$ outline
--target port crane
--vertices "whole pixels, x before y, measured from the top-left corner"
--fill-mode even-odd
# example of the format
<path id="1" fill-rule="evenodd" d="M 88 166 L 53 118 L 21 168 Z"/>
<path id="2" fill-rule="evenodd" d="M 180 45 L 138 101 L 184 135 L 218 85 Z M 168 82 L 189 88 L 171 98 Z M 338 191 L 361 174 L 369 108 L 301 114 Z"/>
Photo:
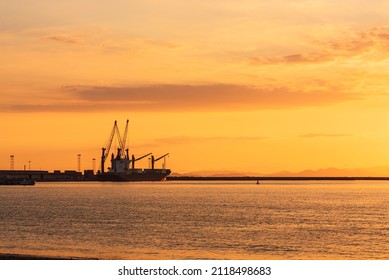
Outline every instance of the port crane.
<path id="1" fill-rule="evenodd" d="M 129 159 L 128 154 L 128 149 L 125 149 L 125 148 L 127 141 L 128 126 L 129 120 L 127 120 L 123 139 L 120 135 L 119 129 L 117 123 L 115 119 L 114 125 L 104 147 L 102 148 L 101 165 L 101 172 L 104 173 L 105 171 L 105 162 L 110 152 L 115 135 L 117 135 L 116 137 L 119 143 L 119 147 L 117 152 L 117 158 L 122 159 L 126 158 Z"/>
<path id="2" fill-rule="evenodd" d="M 153 155 L 151 157 L 151 168 L 154 169 L 154 164 L 155 162 L 160 160 L 160 159 L 164 158 L 164 160 L 166 160 L 166 156 L 167 156 L 170 154 L 168 153 L 164 155 L 156 159 L 155 159 Z M 163 167 L 164 169 L 166 165 L 166 161 L 165 163 L 164 161 Z"/>
<path id="3" fill-rule="evenodd" d="M 168 153 L 159 157 L 155 157 L 150 153 L 137 157 L 133 154 L 129 156 L 129 150 L 126 146 L 128 145 L 128 127 L 129 121 L 127 120 L 124 132 L 121 137 L 117 122 L 115 119 L 114 125 L 104 146 L 102 149 L 101 160 L 101 168 L 96 177 L 99 181 L 110 181 L 114 182 L 119 181 L 160 181 L 165 179 L 171 173 L 171 169 L 166 169 L 166 157 L 170 154 Z M 149 159 L 152 163 L 152 169 L 140 169 L 142 168 L 135 169 L 136 162 L 151 155 Z M 107 159 L 111 153 L 111 165 L 106 172 L 104 166 Z M 164 159 L 162 169 L 154 168 L 155 162 Z M 113 146 L 116 150 L 118 151 L 112 151 Z"/>

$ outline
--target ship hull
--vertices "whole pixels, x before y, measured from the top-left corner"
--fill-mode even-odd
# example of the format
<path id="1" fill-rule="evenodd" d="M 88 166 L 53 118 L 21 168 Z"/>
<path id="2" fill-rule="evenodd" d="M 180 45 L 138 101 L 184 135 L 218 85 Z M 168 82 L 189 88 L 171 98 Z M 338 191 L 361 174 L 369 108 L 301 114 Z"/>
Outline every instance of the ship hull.
<path id="1" fill-rule="evenodd" d="M 123 182 L 129 182 L 152 181 L 162 181 L 166 180 L 166 178 L 171 172 L 171 170 L 167 169 L 156 169 L 152 170 L 143 170 L 140 172 L 135 172 L 118 173 L 108 172 L 101 174 L 96 175 L 97 181 Z"/>
<path id="2" fill-rule="evenodd" d="M 0 185 L 5 186 L 22 186 L 31 185 L 35 185 L 35 181 L 30 179 L 22 178 L 12 178 L 8 179 L 0 178 Z"/>

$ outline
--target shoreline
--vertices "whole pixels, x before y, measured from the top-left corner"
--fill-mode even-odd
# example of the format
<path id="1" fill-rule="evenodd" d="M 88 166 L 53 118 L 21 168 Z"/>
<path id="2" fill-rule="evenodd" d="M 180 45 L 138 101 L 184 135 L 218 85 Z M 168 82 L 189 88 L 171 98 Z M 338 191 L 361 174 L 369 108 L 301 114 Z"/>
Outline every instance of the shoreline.
<path id="1" fill-rule="evenodd" d="M 47 256 L 34 255 L 24 254 L 14 254 L 0 253 L 0 260 L 88 260 L 90 259 L 75 257 L 65 257 Z"/>
<path id="2" fill-rule="evenodd" d="M 249 176 L 235 176 L 231 177 L 219 176 L 221 177 L 215 176 L 169 176 L 165 179 L 168 181 L 253 181 L 251 180 L 260 181 L 315 181 L 335 180 L 342 181 L 361 180 L 384 181 L 389 180 L 389 177 L 350 177 L 346 176 L 326 177 L 325 176 L 321 177 L 291 177 L 293 176 L 285 177 Z"/>

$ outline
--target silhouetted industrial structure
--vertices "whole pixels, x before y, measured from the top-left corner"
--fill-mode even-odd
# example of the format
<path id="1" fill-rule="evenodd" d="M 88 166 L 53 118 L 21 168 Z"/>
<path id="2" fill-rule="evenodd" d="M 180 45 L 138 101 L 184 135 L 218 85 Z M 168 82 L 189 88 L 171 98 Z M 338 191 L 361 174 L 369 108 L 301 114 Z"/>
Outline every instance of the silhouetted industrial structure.
<path id="1" fill-rule="evenodd" d="M 163 180 L 171 173 L 171 169 L 166 169 L 166 164 L 165 160 L 161 169 L 156 169 L 154 166 L 154 162 L 166 157 L 169 153 L 155 159 L 151 152 L 137 158 L 133 153 L 130 160 L 129 149 L 127 148 L 128 128 L 129 121 L 127 120 L 123 136 L 121 137 L 116 120 L 114 125 L 109 135 L 109 137 L 105 145 L 102 149 L 101 162 L 101 170 L 97 175 L 97 179 L 103 181 L 158 181 Z M 152 165 L 150 169 L 145 169 L 135 168 L 135 163 L 151 154 Z M 112 151 L 111 156 L 111 165 L 106 172 L 105 170 L 105 164 L 106 160 L 109 156 L 113 141 L 115 137 L 119 144 L 117 149 L 116 156 Z"/>

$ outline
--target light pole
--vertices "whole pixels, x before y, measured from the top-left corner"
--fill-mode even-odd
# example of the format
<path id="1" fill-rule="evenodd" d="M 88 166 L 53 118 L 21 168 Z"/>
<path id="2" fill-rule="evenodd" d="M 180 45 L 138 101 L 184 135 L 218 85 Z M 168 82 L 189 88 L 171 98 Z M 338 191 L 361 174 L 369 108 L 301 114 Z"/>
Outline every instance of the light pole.
<path id="1" fill-rule="evenodd" d="M 80 172 L 81 172 L 81 154 L 79 154 L 78 153 L 77 158 L 78 163 L 77 168 L 78 166 L 77 171 Z"/>
<path id="2" fill-rule="evenodd" d="M 95 163 L 96 159 L 94 158 L 93 157 L 92 162 L 93 174 L 95 174 L 95 173 L 96 161 Z"/>
<path id="3" fill-rule="evenodd" d="M 10 155 L 10 170 L 14 170 L 14 155 Z"/>

